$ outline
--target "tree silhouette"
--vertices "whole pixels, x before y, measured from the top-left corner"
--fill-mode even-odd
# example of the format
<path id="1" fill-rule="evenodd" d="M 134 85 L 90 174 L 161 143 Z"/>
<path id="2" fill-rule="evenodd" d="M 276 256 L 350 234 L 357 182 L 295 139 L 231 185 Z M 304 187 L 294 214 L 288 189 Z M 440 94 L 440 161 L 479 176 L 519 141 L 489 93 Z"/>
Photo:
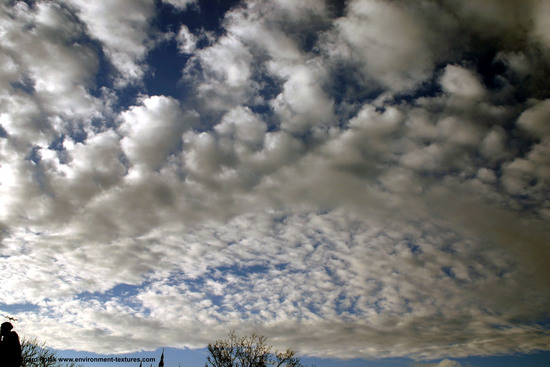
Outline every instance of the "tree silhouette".
<path id="1" fill-rule="evenodd" d="M 37 341 L 37 339 L 29 339 L 23 338 L 21 342 L 22 356 L 22 360 L 21 367 L 80 367 L 83 365 L 72 362 L 59 362 L 58 359 L 57 353 L 51 349 L 45 346 L 45 343 Z"/>
<path id="2" fill-rule="evenodd" d="M 273 350 L 272 346 L 267 345 L 265 336 L 254 334 L 250 336 L 238 337 L 232 330 L 226 340 L 218 340 L 213 344 L 208 345 L 209 354 L 205 367 L 267 367 L 271 366 L 280 367 L 306 367 L 300 363 L 299 358 L 295 357 L 295 352 L 289 348 L 284 353 L 277 350 Z"/>

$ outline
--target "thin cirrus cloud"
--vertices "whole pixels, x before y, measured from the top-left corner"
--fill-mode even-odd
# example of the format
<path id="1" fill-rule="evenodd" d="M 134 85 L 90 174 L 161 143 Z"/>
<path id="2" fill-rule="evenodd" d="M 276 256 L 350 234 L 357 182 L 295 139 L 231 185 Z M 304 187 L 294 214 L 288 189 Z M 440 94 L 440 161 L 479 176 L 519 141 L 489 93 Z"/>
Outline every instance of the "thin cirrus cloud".
<path id="1" fill-rule="evenodd" d="M 434 2 L 353 0 L 340 7 L 333 2 L 247 1 L 236 3 L 219 17 L 219 30 L 194 22 L 192 18 L 213 16 L 201 1 L 80 2 L 62 1 L 12 2 L 2 5 L 0 69 L 0 223 L 1 309 L 22 319 L 17 329 L 29 336 L 57 335 L 48 341 L 54 348 L 116 353 L 165 346 L 199 348 L 233 330 L 243 333 L 255 331 L 307 355 L 335 358 L 448 358 L 546 350 L 548 345 L 548 238 L 550 164 L 549 95 L 546 85 L 550 48 L 546 34 L 548 7 L 543 2 L 452 1 Z M 186 93 L 157 95 L 147 93 L 158 65 L 147 55 L 165 47 L 180 64 L 174 87 Z M 182 24 L 161 16 L 169 12 L 181 16 Z M 460 365 L 449 358 L 438 366 Z"/>

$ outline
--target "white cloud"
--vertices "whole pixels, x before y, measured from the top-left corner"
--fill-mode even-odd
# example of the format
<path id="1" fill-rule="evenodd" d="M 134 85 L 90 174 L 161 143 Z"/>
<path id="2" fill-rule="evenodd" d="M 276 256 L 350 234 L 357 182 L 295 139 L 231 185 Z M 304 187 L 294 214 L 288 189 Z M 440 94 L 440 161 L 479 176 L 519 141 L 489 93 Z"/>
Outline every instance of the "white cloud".
<path id="1" fill-rule="evenodd" d="M 119 73 L 116 78 L 118 86 L 123 86 L 128 83 L 139 82 L 143 78 L 146 66 L 141 63 L 147 52 L 148 48 L 146 44 L 150 37 L 148 33 L 149 21 L 153 14 L 153 2 L 149 0 L 125 0 L 113 2 L 91 2 L 83 0 L 66 0 L 67 4 L 77 9 L 79 16 L 86 26 L 91 36 L 101 42 L 103 50 Z"/>
<path id="2" fill-rule="evenodd" d="M 550 170 L 547 168 L 549 160 L 548 153 L 550 149 L 550 143 L 546 139 L 544 142 L 534 145 L 532 149 L 525 158 L 515 158 L 514 160 L 503 165 L 503 173 L 502 182 L 510 194 L 515 195 L 526 195 L 532 200 L 536 200 L 539 205 L 544 207 L 548 204 L 545 199 L 545 194 L 548 188 L 550 181 Z"/>
<path id="3" fill-rule="evenodd" d="M 174 150 L 181 139 L 181 135 L 188 125 L 177 101 L 169 97 L 157 96 L 152 96 L 141 101 L 142 106 L 134 106 L 120 115 L 123 122 L 119 128 L 119 132 L 123 135 L 121 145 L 131 164 L 138 166 L 143 165 L 151 170 L 159 169 L 165 162 L 170 152 Z"/>
<path id="4" fill-rule="evenodd" d="M 95 113 L 99 102 L 88 93 L 89 88 L 93 87 L 93 79 L 98 67 L 98 58 L 93 48 L 78 41 L 84 34 L 84 30 L 66 9 L 57 4 L 48 2 L 39 2 L 32 8 L 21 2 L 12 7 L 3 6 L 1 33 L 4 39 L 3 46 L 5 55 L 3 59 L 4 76 L 3 101 L 7 110 L 22 111 L 21 121 L 14 112 L 12 123 L 6 121 L 6 127 L 16 135 L 28 135 L 31 131 L 30 124 L 34 124 L 35 134 L 39 128 L 46 139 L 51 138 L 47 129 L 48 123 L 39 111 L 55 113 L 71 118 L 89 117 Z M 35 115 L 32 119 L 29 114 Z"/>
<path id="5" fill-rule="evenodd" d="M 414 366 L 421 367 L 460 367 L 463 365 L 456 361 L 448 359 L 444 359 L 438 363 L 432 364 L 418 364 Z"/>
<path id="6" fill-rule="evenodd" d="M 490 288 L 494 295 L 512 285 L 506 277 L 502 278 L 497 274 L 506 269 L 506 264 L 499 264 L 489 250 L 480 253 L 473 242 L 460 242 L 458 234 L 446 231 L 437 233 L 428 224 L 420 227 L 395 223 L 388 226 L 382 220 L 359 217 L 341 211 L 320 215 L 308 214 L 279 217 L 278 213 L 256 216 L 256 224 L 249 215 L 237 218 L 224 225 L 214 225 L 181 236 L 180 230 L 160 239 L 149 235 L 140 243 L 112 243 L 109 247 L 110 256 L 99 263 L 90 264 L 86 259 L 97 259 L 104 250 L 99 245 L 68 249 L 55 257 L 62 261 L 53 262 L 53 275 L 45 278 L 37 272 L 28 273 L 21 289 L 38 289 L 48 283 L 52 286 L 61 281 L 61 273 L 78 288 L 102 290 L 119 283 L 139 284 L 138 274 L 153 270 L 147 278 L 150 285 L 140 288 L 132 298 L 114 296 L 106 301 L 67 299 L 42 303 L 41 322 L 35 321 L 31 314 L 21 316 L 25 323 L 19 327 L 28 335 L 39 335 L 43 325 L 51 323 L 48 332 L 60 336 L 51 341 L 56 348 L 75 347 L 70 337 L 77 335 L 81 346 L 100 352 L 127 351 L 145 345 L 151 349 L 164 344 L 193 346 L 225 334 L 228 328 L 235 327 L 240 333 L 255 328 L 268 336 L 276 336 L 281 345 L 294 345 L 301 353 L 337 357 L 343 352 L 350 356 L 397 356 L 403 353 L 433 357 L 439 354 L 460 354 L 464 347 L 448 347 L 447 342 L 466 330 L 470 336 L 495 341 L 469 345 L 467 350 L 483 354 L 499 349 L 504 340 L 510 339 L 506 345 L 539 338 L 535 330 L 522 330 L 505 321 L 508 313 L 498 315 L 486 313 L 471 304 L 473 299 L 484 304 L 483 294 Z M 483 282 L 473 282 L 469 277 L 458 277 L 463 283 L 449 278 L 440 268 L 447 267 L 460 276 L 460 267 L 465 265 Z M 39 264 L 45 260 L 34 256 L 25 258 L 28 264 Z M 427 344 L 438 347 L 439 352 L 426 353 L 422 347 Z M 410 338 L 410 333 L 421 327 L 430 331 Z M 492 329 L 485 326 L 501 322 L 506 328 Z M 101 344 L 90 329 L 101 330 Z M 345 344 L 334 344 L 334 335 L 340 335 Z M 12 261 L 4 270 L 17 269 L 17 261 Z M 50 296 L 61 293 L 68 286 L 59 286 Z M 373 350 L 362 349 L 367 339 Z M 387 337 L 379 334 L 379 328 L 386 329 Z M 262 270 L 243 272 L 259 265 Z M 420 248 L 414 254 L 409 243 Z M 128 256 L 127 248 L 132 249 L 133 256 Z M 125 343 L 114 343 L 124 337 Z M 143 251 L 142 246 L 149 246 L 149 251 Z M 453 256 L 448 246 L 457 252 Z M 106 285 L 100 279 L 110 279 Z M 184 328 L 188 333 L 177 333 Z"/>
<path id="7" fill-rule="evenodd" d="M 337 32 L 336 38 L 327 45 L 328 53 L 338 57 L 348 58 L 354 61 L 363 72 L 367 80 L 374 80 L 391 90 L 399 90 L 413 88 L 420 82 L 427 78 L 433 66 L 432 53 L 426 42 L 426 36 L 422 24 L 418 22 L 407 12 L 396 4 L 390 2 L 371 0 L 355 0 L 346 5 L 347 14 L 335 22 Z"/>
<path id="8" fill-rule="evenodd" d="M 537 137 L 546 137 L 550 135 L 550 127 L 548 123 L 548 119 L 550 115 L 550 99 L 543 101 L 539 102 L 535 102 L 533 106 L 523 112 L 520 116 L 517 121 L 518 125 L 526 130 L 530 133 Z"/>
<path id="9" fill-rule="evenodd" d="M 324 92 L 322 88 L 322 84 L 324 77 L 323 70 L 318 70 L 315 64 L 294 66 L 280 65 L 274 63 L 269 66 L 272 72 L 285 79 L 283 90 L 271 103 L 272 107 L 282 121 L 282 128 L 294 133 L 302 133 L 316 127 L 326 125 L 334 120 L 333 109 L 333 103 L 330 99 Z"/>
<path id="10" fill-rule="evenodd" d="M 195 60 L 200 63 L 204 80 L 199 86 L 201 101 L 210 109 L 226 111 L 231 109 L 231 105 L 242 103 L 251 104 L 270 104 L 276 111 L 285 129 L 294 132 L 302 132 L 318 124 L 322 125 L 333 119 L 332 102 L 324 91 L 325 73 L 321 60 L 316 60 L 315 56 L 300 51 L 299 44 L 305 35 L 289 33 L 277 24 L 281 18 L 289 20 L 296 28 L 302 26 L 306 32 L 313 33 L 308 27 L 321 27 L 326 11 L 325 6 L 318 2 L 296 4 L 287 2 L 275 3 L 251 1 L 229 12 L 226 16 L 225 23 L 227 35 L 219 38 L 216 43 L 197 52 Z M 279 80 L 283 85 L 281 93 L 270 101 L 265 101 L 260 91 L 265 82 L 261 81 L 265 76 Z M 192 68 L 187 67 L 187 72 L 191 74 Z"/>
<path id="11" fill-rule="evenodd" d="M 484 94 L 484 89 L 476 76 L 466 69 L 459 66 L 451 65 L 447 65 L 441 79 L 441 84 L 444 90 L 452 94 L 468 99 L 472 99 L 476 100 L 481 98 Z"/>
<path id="12" fill-rule="evenodd" d="M 533 38 L 537 42 L 541 42 L 546 48 L 547 53 L 550 48 L 550 23 L 549 18 L 550 12 L 550 8 L 549 4 L 543 1 L 535 1 L 534 4 L 534 12 L 533 10 L 535 24 L 532 33 Z"/>
<path id="13" fill-rule="evenodd" d="M 326 16 L 327 9 L 326 8 L 326 4 L 324 2 L 320 2 L 313 0 L 305 0 L 300 2 L 296 2 L 288 0 L 276 0 L 275 2 L 277 5 L 274 10 L 285 14 L 290 16 L 293 20 L 298 21 L 311 21 L 311 18 L 315 16 Z"/>
<path id="14" fill-rule="evenodd" d="M 178 47 L 180 52 L 190 54 L 195 50 L 197 39 L 189 30 L 185 25 L 182 25 L 176 37 L 178 43 Z"/>
<path id="15" fill-rule="evenodd" d="M 252 43 L 256 46 L 266 50 L 271 57 L 277 60 L 299 60 L 302 56 L 300 51 L 295 42 L 286 34 L 280 30 L 267 28 L 269 27 L 258 20 L 252 21 L 247 21 L 244 13 L 235 11 L 230 14 L 228 27 L 231 33 L 248 42 Z"/>
<path id="16" fill-rule="evenodd" d="M 162 1 L 170 4 L 177 8 L 177 9 L 184 10 L 191 5 L 196 3 L 196 0 L 164 0 Z"/>
<path id="17" fill-rule="evenodd" d="M 276 62 L 301 60 L 304 56 L 299 47 L 300 38 L 306 34 L 294 34 L 277 26 L 278 19 L 287 19 L 289 26 L 301 27 L 304 33 L 311 33 L 310 28 L 320 27 L 326 16 L 326 5 L 322 2 L 309 0 L 297 2 L 282 0 L 273 2 L 251 1 L 245 3 L 246 8 L 233 10 L 226 15 L 226 27 L 229 32 L 244 41 L 266 51 L 271 59 Z"/>
<path id="18" fill-rule="evenodd" d="M 481 144 L 481 153 L 486 157 L 492 161 L 497 161 L 507 157 L 509 154 L 505 146 L 507 137 L 506 132 L 499 126 L 494 126 L 487 134 L 484 138 Z"/>
<path id="19" fill-rule="evenodd" d="M 241 41 L 234 37 L 229 36 L 223 38 L 216 44 L 209 48 L 205 49 L 198 53 L 200 58 L 204 65 L 208 67 L 208 71 L 213 73 L 213 77 L 218 78 L 232 88 L 243 87 L 249 83 L 251 72 L 251 65 L 252 57 L 247 48 L 243 45 Z"/>
<path id="20" fill-rule="evenodd" d="M 489 183 L 494 183 L 497 179 L 497 178 L 494 172 L 488 169 L 483 167 L 478 170 L 478 177 L 483 181 Z"/>
<path id="21" fill-rule="evenodd" d="M 196 103 L 195 107 L 205 116 L 213 115 L 217 118 L 221 114 L 226 112 L 236 105 L 253 101 L 256 97 L 258 85 L 251 77 L 254 73 L 253 56 L 248 48 L 238 38 L 231 35 L 222 37 L 211 46 L 197 51 L 184 69 L 184 78 L 197 86 Z"/>
<path id="22" fill-rule="evenodd" d="M 267 128 L 266 124 L 256 116 L 248 109 L 239 107 L 229 112 L 223 117 L 221 122 L 214 128 L 217 133 L 230 139 L 233 138 L 250 146 L 251 148 L 263 146 L 265 136 Z"/>
<path id="23" fill-rule="evenodd" d="M 45 338 L 56 348 L 72 348 L 109 353 L 161 346 L 201 347 L 233 329 L 242 334 L 254 330 L 304 354 L 331 357 L 375 358 L 409 356 L 422 360 L 548 349 L 548 335 L 538 323 L 548 308 L 547 221 L 550 216 L 549 183 L 548 99 L 538 69 L 526 71 L 526 65 L 543 65 L 545 57 L 531 37 L 539 25 L 523 22 L 529 7 L 495 1 L 426 3 L 359 0 L 349 2 L 341 18 L 334 19 L 323 2 L 249 1 L 230 11 L 221 25 L 225 31 L 202 45 L 186 26 L 177 25 L 176 43 L 190 58 L 184 69 L 186 94 L 181 100 L 164 95 L 148 95 L 145 80 L 136 103 L 120 107 L 117 101 L 131 99 L 127 88 L 92 92 L 99 68 L 99 46 L 117 69 L 118 87 L 142 81 L 150 41 L 154 2 L 74 3 L 66 7 L 50 2 L 4 5 L 1 25 L 0 114 L 0 272 L 10 280 L 0 284 L 0 300 L 20 309 L 20 333 Z M 475 61 L 480 55 L 505 68 L 492 80 Z M 524 23 L 527 30 L 514 39 L 484 45 L 487 39 L 500 39 Z M 191 3 L 169 1 L 181 11 Z M 448 358 L 436 366 L 458 365 Z"/>

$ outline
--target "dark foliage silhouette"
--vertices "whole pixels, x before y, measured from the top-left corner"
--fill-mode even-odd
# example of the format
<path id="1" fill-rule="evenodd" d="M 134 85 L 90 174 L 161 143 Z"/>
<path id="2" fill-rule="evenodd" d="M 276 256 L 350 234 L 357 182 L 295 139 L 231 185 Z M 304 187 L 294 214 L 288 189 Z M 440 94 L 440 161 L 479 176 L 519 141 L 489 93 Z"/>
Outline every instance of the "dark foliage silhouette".
<path id="1" fill-rule="evenodd" d="M 267 367 L 271 366 L 280 367 L 305 367 L 295 355 L 295 352 L 289 348 L 284 353 L 274 349 L 266 343 L 266 337 L 255 334 L 250 336 L 238 337 L 232 330 L 226 340 L 218 340 L 213 344 L 208 345 L 209 354 L 205 367 Z"/>
<path id="2" fill-rule="evenodd" d="M 22 360 L 21 367 L 80 367 L 83 365 L 72 362 L 59 362 L 57 353 L 51 349 L 45 346 L 45 343 L 39 342 L 35 339 L 27 339 L 23 338 L 21 342 L 22 356 Z"/>

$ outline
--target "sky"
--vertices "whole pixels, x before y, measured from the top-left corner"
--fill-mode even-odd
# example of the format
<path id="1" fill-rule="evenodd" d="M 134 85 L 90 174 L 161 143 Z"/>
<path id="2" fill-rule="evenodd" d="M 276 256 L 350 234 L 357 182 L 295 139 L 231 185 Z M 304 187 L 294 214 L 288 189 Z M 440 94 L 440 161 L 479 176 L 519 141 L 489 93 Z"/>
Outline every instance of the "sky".
<path id="1" fill-rule="evenodd" d="M 321 366 L 425 366 L 548 365 L 550 358 L 550 86 L 550 2 L 539 0 L 401 0 L 298 1 L 132 0 L 102 1 L 71 0 L 0 1 L 0 314 L 17 318 L 13 325 L 21 337 L 37 338 L 65 354 L 158 353 L 163 348 L 203 366 L 204 347 L 234 330 L 238 335 L 262 334 L 278 349 L 294 348 L 303 359 Z"/>

